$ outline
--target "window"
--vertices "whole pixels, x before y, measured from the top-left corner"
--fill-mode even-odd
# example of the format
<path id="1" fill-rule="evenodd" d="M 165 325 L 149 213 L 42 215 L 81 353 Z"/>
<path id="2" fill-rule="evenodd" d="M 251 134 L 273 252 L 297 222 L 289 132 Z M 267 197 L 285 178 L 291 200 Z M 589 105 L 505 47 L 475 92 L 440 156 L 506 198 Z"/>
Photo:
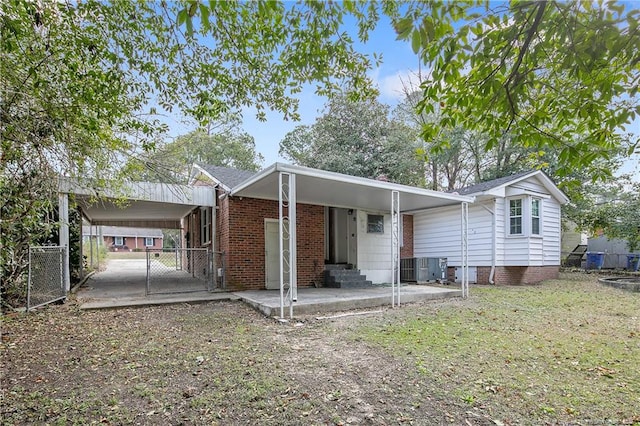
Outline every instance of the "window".
<path id="1" fill-rule="evenodd" d="M 209 242 L 211 238 L 210 239 L 211 221 L 211 217 L 209 208 L 204 207 L 200 209 L 201 214 L 200 217 L 201 231 L 200 240 L 201 244 L 205 244 Z"/>
<path id="2" fill-rule="evenodd" d="M 522 235 L 523 232 L 522 227 L 522 199 L 510 199 L 509 202 L 509 218 L 510 222 L 509 233 L 511 235 Z"/>
<path id="3" fill-rule="evenodd" d="M 114 237 L 114 245 L 117 246 L 124 246 L 124 237 Z"/>
<path id="4" fill-rule="evenodd" d="M 153 247 L 154 245 L 154 238 L 150 237 L 145 237 L 144 241 L 144 245 L 147 247 Z"/>
<path id="5" fill-rule="evenodd" d="M 367 233 L 377 233 L 384 234 L 384 219 L 383 215 L 367 215 Z"/>
<path id="6" fill-rule="evenodd" d="M 535 199 L 535 198 L 531 200 L 531 234 L 536 235 L 540 235 L 540 207 L 541 203 L 540 199 Z"/>

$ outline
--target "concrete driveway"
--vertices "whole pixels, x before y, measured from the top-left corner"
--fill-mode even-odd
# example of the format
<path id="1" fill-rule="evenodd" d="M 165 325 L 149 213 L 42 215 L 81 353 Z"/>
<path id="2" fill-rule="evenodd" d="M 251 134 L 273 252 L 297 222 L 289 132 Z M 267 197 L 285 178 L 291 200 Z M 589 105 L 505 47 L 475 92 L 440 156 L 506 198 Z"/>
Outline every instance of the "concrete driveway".
<path id="1" fill-rule="evenodd" d="M 146 295 L 147 266 L 146 259 L 108 259 L 105 270 L 97 273 L 90 277 L 80 288 L 76 294 L 82 308 L 87 309 L 159 304 L 227 299 L 236 299 L 231 293 L 209 292 L 205 283 L 201 280 L 195 279 L 185 272 L 161 265 L 151 266 L 154 272 L 150 286 L 152 294 Z"/>

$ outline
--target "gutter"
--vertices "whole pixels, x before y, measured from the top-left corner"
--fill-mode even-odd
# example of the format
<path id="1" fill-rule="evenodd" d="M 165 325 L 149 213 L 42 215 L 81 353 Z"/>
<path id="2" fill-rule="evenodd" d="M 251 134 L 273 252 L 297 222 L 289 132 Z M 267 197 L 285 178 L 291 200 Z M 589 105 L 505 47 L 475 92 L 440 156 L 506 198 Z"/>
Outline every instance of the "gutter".
<path id="1" fill-rule="evenodd" d="M 497 204 L 496 198 L 493 198 L 494 209 L 492 210 L 487 207 L 483 204 L 479 204 L 492 215 L 492 253 L 491 268 L 489 278 L 489 284 L 495 284 L 494 279 L 495 273 L 497 252 L 496 229 L 497 221 L 495 212 Z"/>

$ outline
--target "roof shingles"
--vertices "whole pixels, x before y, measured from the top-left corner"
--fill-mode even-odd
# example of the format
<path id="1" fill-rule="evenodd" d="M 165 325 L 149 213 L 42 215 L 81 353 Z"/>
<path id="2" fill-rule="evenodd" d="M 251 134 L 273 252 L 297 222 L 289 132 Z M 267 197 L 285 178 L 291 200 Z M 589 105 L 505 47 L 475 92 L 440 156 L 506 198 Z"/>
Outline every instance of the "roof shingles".
<path id="1" fill-rule="evenodd" d="M 524 172 L 483 182 L 452 191 L 449 192 L 456 192 L 461 195 L 466 195 L 484 192 L 494 188 L 498 187 L 532 173 L 535 171 L 530 170 L 525 172 Z"/>
<path id="2" fill-rule="evenodd" d="M 228 188 L 233 188 L 256 174 L 256 172 L 225 167 L 202 164 L 198 164 L 199 167 L 205 171 L 211 176 Z"/>

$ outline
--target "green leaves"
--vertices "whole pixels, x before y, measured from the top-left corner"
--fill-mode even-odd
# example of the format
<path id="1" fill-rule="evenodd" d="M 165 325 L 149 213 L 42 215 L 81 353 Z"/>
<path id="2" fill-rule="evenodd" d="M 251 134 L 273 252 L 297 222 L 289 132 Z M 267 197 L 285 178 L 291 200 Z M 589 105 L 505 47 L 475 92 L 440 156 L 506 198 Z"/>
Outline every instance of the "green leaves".
<path id="1" fill-rule="evenodd" d="M 280 154 L 297 164 L 358 176 L 374 178 L 384 175 L 393 182 L 415 185 L 423 185 L 424 163 L 416 154 L 419 144 L 417 134 L 396 117 L 390 119 L 388 107 L 375 101 L 352 101 L 345 95 L 331 100 L 325 107 L 324 113 L 312 126 L 298 126 L 280 142 Z"/>
<path id="2" fill-rule="evenodd" d="M 431 74 L 422 85 L 424 101 L 420 103 L 420 112 L 428 112 L 428 105 L 443 104 L 440 121 L 424 129 L 423 136 L 432 138 L 443 130 L 458 126 L 487 135 L 487 148 L 492 149 L 503 135 L 511 134 L 516 144 L 561 149 L 560 159 L 571 167 L 589 167 L 597 158 L 611 156 L 614 147 L 637 145 L 624 141 L 623 130 L 635 117 L 640 101 L 637 88 L 640 69 L 637 53 L 640 48 L 640 33 L 636 30 L 640 11 L 615 2 L 593 7 L 580 2 L 546 2 L 515 2 L 506 7 L 463 2 L 431 3 L 409 3 L 405 14 L 393 21 L 399 39 L 410 39 L 412 48 L 420 57 Z M 588 144 L 574 144 L 578 139 L 585 140 Z M 484 9 L 485 15 L 477 14 Z"/>

